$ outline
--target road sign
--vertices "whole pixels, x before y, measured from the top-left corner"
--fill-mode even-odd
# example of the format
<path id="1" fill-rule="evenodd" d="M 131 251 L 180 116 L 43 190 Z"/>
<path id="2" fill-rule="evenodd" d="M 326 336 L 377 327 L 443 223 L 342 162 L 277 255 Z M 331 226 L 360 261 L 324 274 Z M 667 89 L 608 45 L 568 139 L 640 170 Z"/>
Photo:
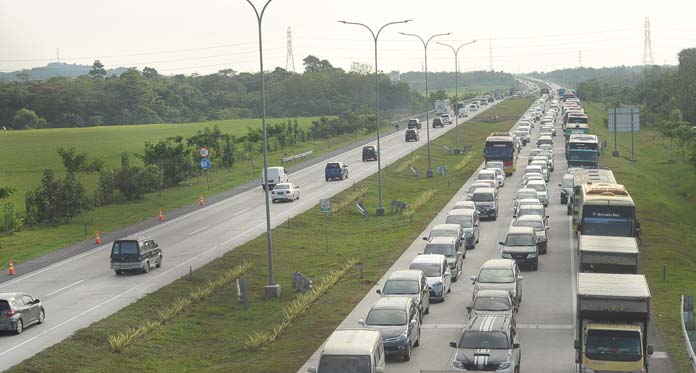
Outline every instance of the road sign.
<path id="1" fill-rule="evenodd" d="M 206 170 L 210 169 L 211 165 L 211 163 L 209 159 L 205 158 L 200 161 L 200 163 L 201 167 L 205 170 Z"/>
<path id="2" fill-rule="evenodd" d="M 201 147 L 199 151 L 199 155 L 203 158 L 207 158 L 209 155 L 209 149 L 204 147 Z"/>
<path id="3" fill-rule="evenodd" d="M 320 199 L 320 208 L 321 212 L 329 214 L 331 210 L 331 206 L 330 199 Z"/>
<path id="4" fill-rule="evenodd" d="M 608 109 L 608 129 L 611 133 L 615 131 L 615 124 L 616 126 L 616 132 L 632 132 L 640 130 L 640 108 L 627 107 L 625 108 L 612 108 Z"/>

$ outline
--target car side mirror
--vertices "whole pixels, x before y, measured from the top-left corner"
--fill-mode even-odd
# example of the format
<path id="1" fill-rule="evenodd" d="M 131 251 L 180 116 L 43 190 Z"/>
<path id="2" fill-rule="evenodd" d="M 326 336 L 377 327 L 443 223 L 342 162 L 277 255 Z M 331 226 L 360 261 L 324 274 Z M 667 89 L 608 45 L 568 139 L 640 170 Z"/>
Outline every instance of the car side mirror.
<path id="1" fill-rule="evenodd" d="M 547 219 L 550 217 L 547 215 L 546 218 Z"/>
<path id="2" fill-rule="evenodd" d="M 498 244 L 504 246 L 505 245 L 503 241 L 499 241 L 498 243 L 500 243 Z"/>
<path id="3" fill-rule="evenodd" d="M 414 326 L 418 323 L 418 319 L 412 319 L 410 322 L 411 325 Z"/>
<path id="4" fill-rule="evenodd" d="M 580 349 L 580 341 L 578 340 L 574 340 L 574 347 L 576 350 Z"/>
<path id="5" fill-rule="evenodd" d="M 377 294 L 382 295 L 382 291 L 379 289 L 377 289 L 376 292 Z"/>
<path id="6" fill-rule="evenodd" d="M 457 256 L 463 256 L 463 253 L 460 251 L 458 251 L 457 254 Z"/>
<path id="7" fill-rule="evenodd" d="M 453 348 L 457 348 L 457 343 L 455 342 L 449 342 L 449 346 Z"/>
<path id="8" fill-rule="evenodd" d="M 517 343 L 513 343 L 513 349 L 519 349 L 520 347 L 520 343 L 516 342 Z"/>
<path id="9" fill-rule="evenodd" d="M 36 304 L 40 303 L 40 300 L 38 299 L 34 299 L 33 303 Z"/>
<path id="10" fill-rule="evenodd" d="M 469 312 L 471 312 L 473 308 L 471 307 L 473 306 L 466 306 L 466 310 Z"/>
<path id="11" fill-rule="evenodd" d="M 475 283 L 477 279 L 477 276 L 470 276 L 469 279 L 473 282 Z"/>
<path id="12" fill-rule="evenodd" d="M 558 186 L 561 187 L 562 186 L 559 182 Z"/>
<path id="13" fill-rule="evenodd" d="M 422 238 L 424 241 L 428 241 L 428 237 L 424 237 L 426 236 L 422 237 Z"/>
<path id="14" fill-rule="evenodd" d="M 518 280 L 520 281 L 524 279 L 524 277 L 522 276 L 518 276 Z"/>
<path id="15" fill-rule="evenodd" d="M 310 373 L 317 373 L 317 369 L 313 367 L 309 367 L 308 369 L 307 367 L 307 372 Z"/>
<path id="16" fill-rule="evenodd" d="M 364 319 L 359 319 L 358 322 L 359 325 L 364 326 L 365 326 L 365 324 Z"/>

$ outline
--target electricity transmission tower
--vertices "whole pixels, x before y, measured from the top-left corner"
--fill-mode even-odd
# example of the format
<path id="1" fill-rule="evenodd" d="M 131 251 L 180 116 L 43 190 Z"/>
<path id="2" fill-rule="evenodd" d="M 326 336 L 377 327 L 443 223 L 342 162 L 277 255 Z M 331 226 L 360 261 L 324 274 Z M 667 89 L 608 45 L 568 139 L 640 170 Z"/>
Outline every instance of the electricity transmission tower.
<path id="1" fill-rule="evenodd" d="M 582 50 L 578 51 L 578 67 L 582 67 L 583 64 L 582 59 L 582 51 L 580 51 Z"/>
<path id="2" fill-rule="evenodd" d="M 493 39 L 489 38 L 489 65 L 490 71 L 494 71 L 493 64 L 493 53 L 492 40 Z"/>
<path id="3" fill-rule="evenodd" d="M 292 40 L 291 29 L 289 26 L 287 29 L 287 50 L 286 67 L 286 71 L 290 71 L 295 72 L 295 67 L 293 51 L 292 46 Z"/>
<path id="4" fill-rule="evenodd" d="M 646 17 L 645 20 L 644 43 L 644 48 L 642 62 L 643 66 L 650 66 L 654 65 L 654 58 L 652 48 L 651 38 L 650 23 L 649 17 Z"/>

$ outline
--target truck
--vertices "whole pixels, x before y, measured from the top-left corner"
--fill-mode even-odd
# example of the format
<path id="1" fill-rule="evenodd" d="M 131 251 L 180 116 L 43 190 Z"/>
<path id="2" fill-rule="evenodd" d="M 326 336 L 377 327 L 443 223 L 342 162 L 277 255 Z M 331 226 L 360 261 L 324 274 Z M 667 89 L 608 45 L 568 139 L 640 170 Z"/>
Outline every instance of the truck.
<path id="1" fill-rule="evenodd" d="M 436 114 L 438 115 L 451 112 L 450 111 L 450 101 L 449 99 L 446 99 L 442 100 L 437 100 L 434 102 L 434 106 Z"/>
<path id="2" fill-rule="evenodd" d="M 585 272 L 616 273 L 638 274 L 639 252 L 636 238 L 632 237 L 599 236 L 585 235 L 580 235 L 578 248 L 580 259 L 580 271 Z"/>
<path id="3" fill-rule="evenodd" d="M 650 304 L 651 296 L 645 275 L 633 274 L 577 273 L 577 317 L 576 322 L 577 338 L 574 342 L 576 353 L 576 363 L 581 373 L 600 372 L 648 372 L 648 356 L 652 355 L 653 346 L 648 344 L 647 330 L 650 319 Z"/>

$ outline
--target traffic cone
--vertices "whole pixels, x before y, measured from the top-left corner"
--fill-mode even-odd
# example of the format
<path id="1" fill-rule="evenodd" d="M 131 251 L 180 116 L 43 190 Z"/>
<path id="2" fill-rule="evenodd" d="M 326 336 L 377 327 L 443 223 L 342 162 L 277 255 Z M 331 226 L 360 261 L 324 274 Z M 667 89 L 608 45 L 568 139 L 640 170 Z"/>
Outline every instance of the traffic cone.
<path id="1" fill-rule="evenodd" d="M 163 213 L 161 208 L 159 211 L 159 221 L 163 221 L 164 219 Z"/>
<path id="2" fill-rule="evenodd" d="M 203 196 L 201 193 L 199 200 L 199 204 L 200 206 L 204 206 L 205 205 L 205 201 Z"/>
<path id="3" fill-rule="evenodd" d="M 15 275 L 15 271 L 13 262 L 10 258 L 9 263 L 9 275 L 11 276 Z"/>
<path id="4" fill-rule="evenodd" d="M 102 242 L 100 236 L 99 231 L 96 231 L 95 243 L 98 244 L 102 244 Z"/>

